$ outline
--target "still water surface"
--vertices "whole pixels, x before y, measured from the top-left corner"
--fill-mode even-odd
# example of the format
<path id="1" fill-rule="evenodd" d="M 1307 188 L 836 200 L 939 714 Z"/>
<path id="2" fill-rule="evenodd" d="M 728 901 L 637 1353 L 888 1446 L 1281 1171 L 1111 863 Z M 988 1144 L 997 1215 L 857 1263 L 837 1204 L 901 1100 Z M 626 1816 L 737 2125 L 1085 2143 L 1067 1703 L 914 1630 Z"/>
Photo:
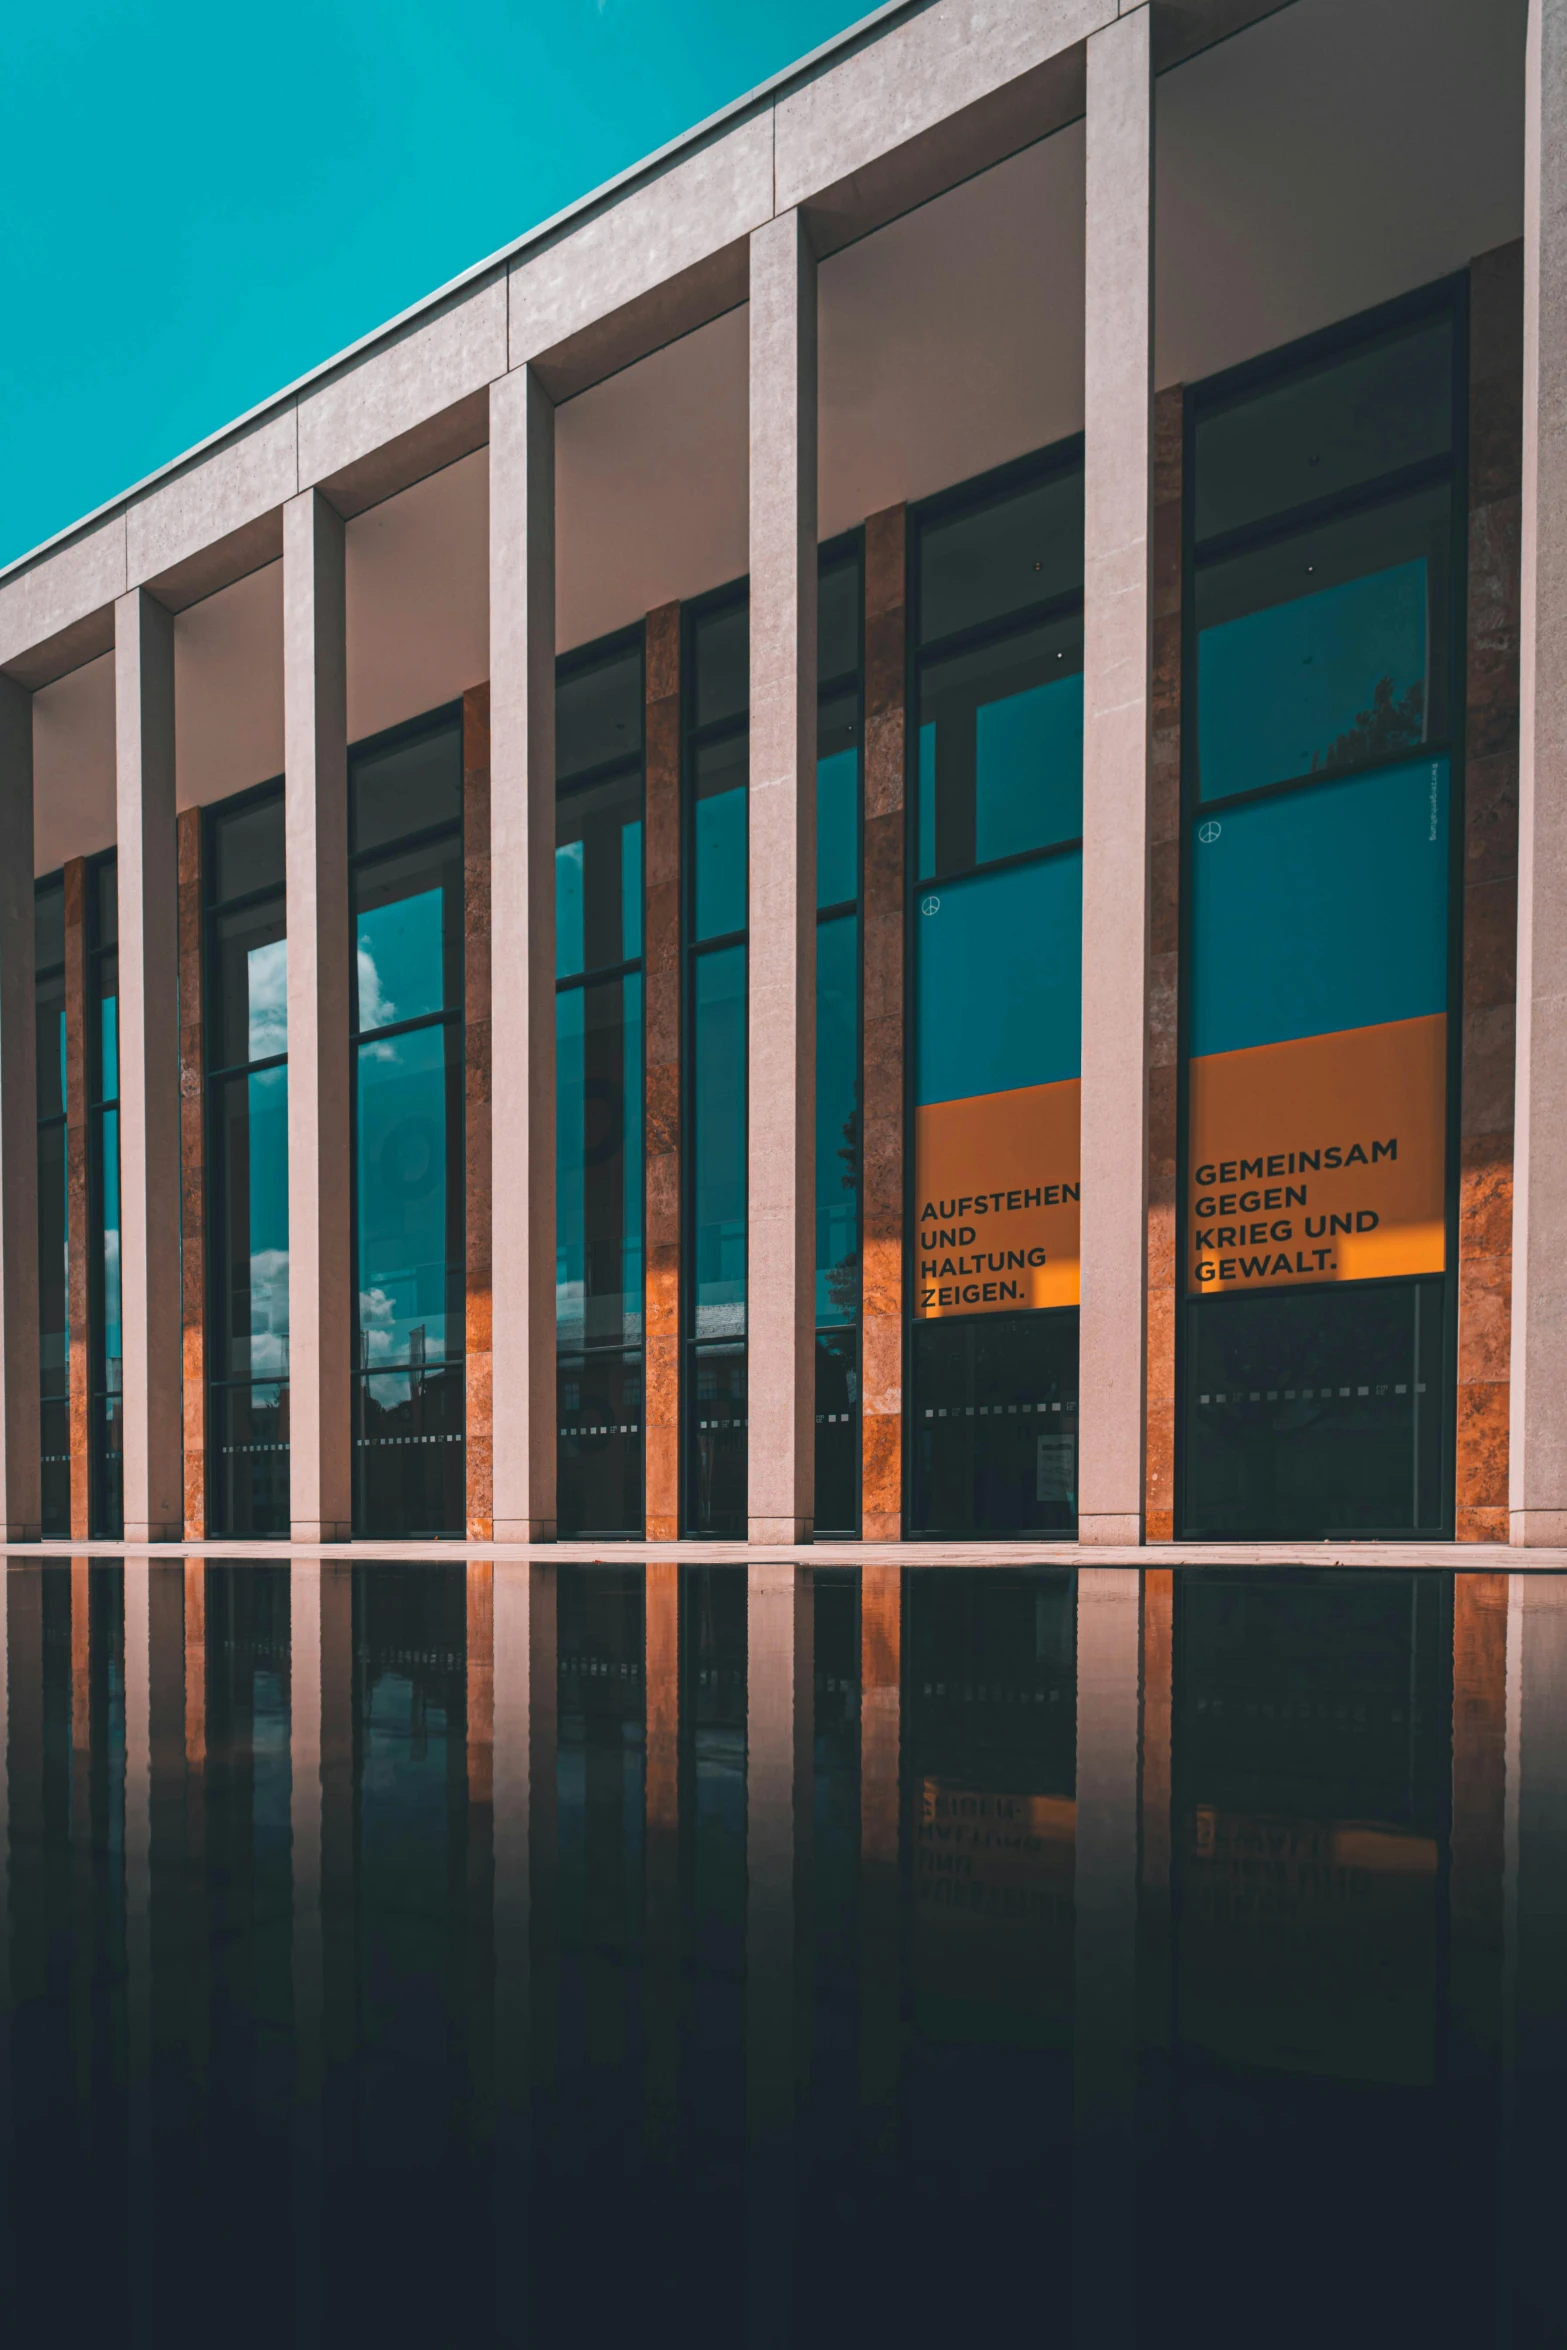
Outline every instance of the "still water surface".
<path id="1" fill-rule="evenodd" d="M 12 1563 L 5 1587 L 0 2085 L 7 2338 L 51 2343 L 607 2342 L 639 2337 L 819 2344 L 1151 2341 L 1541 2343 L 1567 2338 L 1558 2250 L 1567 2200 L 1567 1581 L 1550 1576 L 1326 1571 L 797 1570 L 793 1567 Z"/>

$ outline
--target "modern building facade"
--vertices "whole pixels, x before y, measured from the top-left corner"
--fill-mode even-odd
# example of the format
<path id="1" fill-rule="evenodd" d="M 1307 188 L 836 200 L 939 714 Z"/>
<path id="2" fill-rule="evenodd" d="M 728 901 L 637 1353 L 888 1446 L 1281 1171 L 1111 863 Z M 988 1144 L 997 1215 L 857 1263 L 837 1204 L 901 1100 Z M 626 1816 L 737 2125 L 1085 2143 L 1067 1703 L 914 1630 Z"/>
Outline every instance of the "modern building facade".
<path id="1" fill-rule="evenodd" d="M 0 1325 L 6 1539 L 926 1540 L 1567 1542 L 1567 660 L 1567 0 L 929 1 L 895 5 L 0 575 Z"/>

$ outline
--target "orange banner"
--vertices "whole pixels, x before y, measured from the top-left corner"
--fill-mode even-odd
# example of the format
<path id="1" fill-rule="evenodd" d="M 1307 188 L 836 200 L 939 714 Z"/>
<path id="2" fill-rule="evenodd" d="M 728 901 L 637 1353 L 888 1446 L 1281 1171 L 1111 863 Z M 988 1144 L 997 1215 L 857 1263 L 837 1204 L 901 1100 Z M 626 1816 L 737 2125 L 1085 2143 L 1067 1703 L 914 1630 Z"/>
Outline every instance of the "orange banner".
<path id="1" fill-rule="evenodd" d="M 1077 1305 L 1079 1298 L 1080 1080 L 1070 1080 L 919 1107 L 915 1114 L 915 1313 L 918 1318 Z"/>
<path id="2" fill-rule="evenodd" d="M 1442 1271 L 1445 1265 L 1446 1016 L 1431 1016 L 1202 1057 L 1189 1065 L 1188 1287 L 1195 1295 Z"/>

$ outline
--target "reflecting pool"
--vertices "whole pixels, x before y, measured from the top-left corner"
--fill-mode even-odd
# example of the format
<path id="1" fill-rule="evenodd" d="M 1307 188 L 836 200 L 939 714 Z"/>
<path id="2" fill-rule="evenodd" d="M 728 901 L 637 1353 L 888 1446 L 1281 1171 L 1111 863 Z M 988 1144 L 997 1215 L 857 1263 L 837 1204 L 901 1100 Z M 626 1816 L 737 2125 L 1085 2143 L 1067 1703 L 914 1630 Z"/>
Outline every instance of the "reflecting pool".
<path id="1" fill-rule="evenodd" d="M 5 1576 L 0 1871 L 0 2306 L 16 2343 L 600 2343 L 642 2337 L 791 2344 L 1234 2341 L 1530 2344 L 1567 2339 L 1556 2247 L 1567 2182 L 1567 1577 L 1352 1569 L 1125 1569 L 23 1561 Z"/>

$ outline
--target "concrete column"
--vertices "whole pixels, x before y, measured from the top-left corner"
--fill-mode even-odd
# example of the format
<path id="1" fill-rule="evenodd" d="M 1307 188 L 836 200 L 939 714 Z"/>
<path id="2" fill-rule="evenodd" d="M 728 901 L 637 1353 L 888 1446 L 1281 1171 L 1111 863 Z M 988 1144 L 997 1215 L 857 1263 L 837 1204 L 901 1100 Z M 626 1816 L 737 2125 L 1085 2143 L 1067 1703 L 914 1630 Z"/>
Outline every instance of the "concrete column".
<path id="1" fill-rule="evenodd" d="M 172 615 L 143 589 L 120 597 L 115 606 L 115 669 L 121 1196 L 121 1267 L 124 1439 L 124 1537 L 130 1543 L 179 1539 L 183 1528 L 178 1040 L 178 962 Z"/>
<path id="2" fill-rule="evenodd" d="M 1085 398 L 1084 827 L 1083 906 L 1080 1538 L 1085 1542 L 1140 1543 L 1144 1526 L 1144 1390 L 1146 1353 L 1149 922 L 1149 782 L 1151 574 L 1152 89 L 1149 8 L 1145 5 L 1090 36 L 1087 45 Z"/>
<path id="3" fill-rule="evenodd" d="M 0 678 L 0 1539 L 10 1542 L 37 1540 L 41 1527 L 40 1408 L 37 1185 L 38 1155 L 34 1001 L 33 784 L 31 696 L 9 679 Z"/>
<path id="4" fill-rule="evenodd" d="M 816 268 L 800 215 L 791 211 L 753 232 L 750 255 L 750 714 L 748 1282 L 748 1528 L 754 1544 L 810 1540 L 814 1513 L 814 1402 L 815 790 L 817 726 L 817 387 Z"/>
<path id="5" fill-rule="evenodd" d="M 346 606 L 343 521 L 320 493 L 312 489 L 284 507 L 284 657 L 290 1280 L 290 1511 L 293 1540 L 311 1542 L 347 1539 L 352 1517 L 351 1390 L 354 1297 L 350 1213 L 349 923 L 347 897 Z"/>
<path id="6" fill-rule="evenodd" d="M 1136 2114 L 1136 1964 L 1139 1846 L 1140 1577 L 1136 1569 L 1105 1568 L 1083 1571 L 1078 1580 L 1076 1818 L 1074 1893 L 1074 2341 L 1118 2343 L 1134 2338 L 1127 2245 L 1135 2242 Z"/>
<path id="7" fill-rule="evenodd" d="M 1567 1149 L 1567 674 L 1560 653 L 1567 622 L 1567 7 L 1559 0 L 1531 0 L 1526 53 L 1523 426 L 1520 677 L 1517 1021 L 1509 1484 L 1510 1539 L 1521 1546 L 1567 1543 L 1567 1189 L 1560 1176 Z"/>
<path id="8" fill-rule="evenodd" d="M 496 1541 L 554 1540 L 556 1528 L 555 922 L 554 918 L 555 686 L 554 412 L 535 374 L 525 366 L 492 386 L 490 395 L 491 901 L 493 933 L 506 942 L 508 980 L 492 1001 L 492 1149 L 503 1178 L 496 1190 L 492 1243 L 493 1351 L 493 1527 Z"/>

